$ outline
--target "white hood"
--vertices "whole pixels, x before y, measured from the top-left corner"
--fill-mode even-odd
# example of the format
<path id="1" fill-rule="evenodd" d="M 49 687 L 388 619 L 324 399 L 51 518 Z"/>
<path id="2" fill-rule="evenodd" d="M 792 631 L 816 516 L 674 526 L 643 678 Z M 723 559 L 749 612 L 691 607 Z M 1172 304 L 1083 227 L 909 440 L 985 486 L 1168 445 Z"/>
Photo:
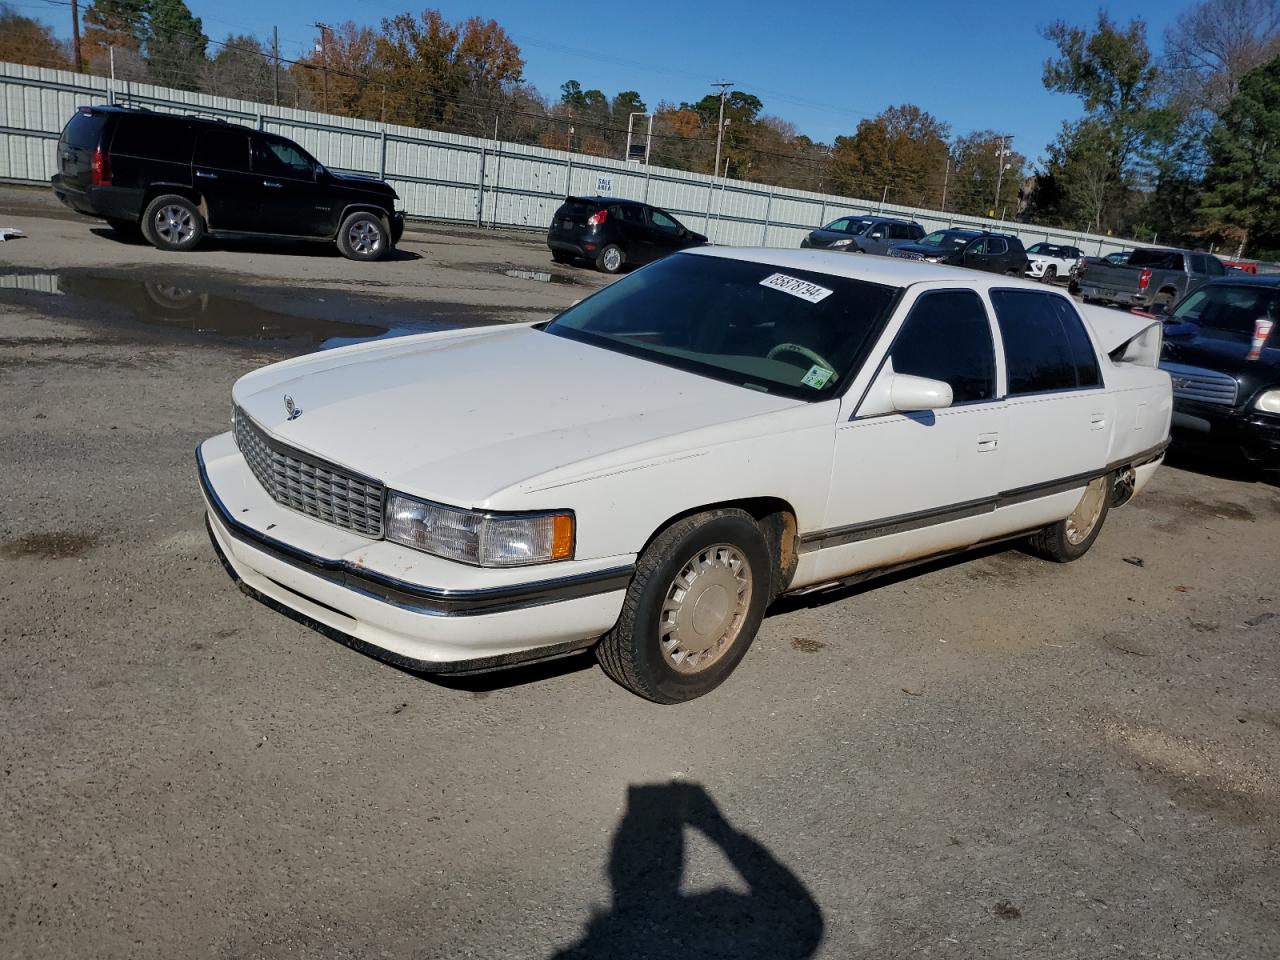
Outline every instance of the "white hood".
<path id="1" fill-rule="evenodd" d="M 686 450 L 690 443 L 652 443 L 714 425 L 808 405 L 792 399 L 768 395 L 576 342 L 523 325 L 492 327 L 384 341 L 312 355 L 261 369 L 242 378 L 233 389 L 234 401 L 268 431 L 286 443 L 379 480 L 396 489 L 458 506 L 482 506 L 493 494 L 549 472 L 620 451 L 617 463 Z M 289 421 L 283 397 L 288 395 L 303 413 Z M 628 450 L 647 443 L 644 452 Z"/>

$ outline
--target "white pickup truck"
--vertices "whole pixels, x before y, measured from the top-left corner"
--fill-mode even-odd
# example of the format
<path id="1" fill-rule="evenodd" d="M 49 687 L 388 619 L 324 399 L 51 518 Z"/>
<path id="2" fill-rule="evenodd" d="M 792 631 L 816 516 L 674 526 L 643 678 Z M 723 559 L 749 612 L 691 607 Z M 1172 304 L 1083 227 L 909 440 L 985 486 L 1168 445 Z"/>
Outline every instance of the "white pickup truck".
<path id="1" fill-rule="evenodd" d="M 1050 561 L 1073 561 L 1090 549 L 1110 508 L 1123 504 L 1149 480 L 1164 455 L 1171 417 L 1171 379 L 1158 368 L 1162 327 L 1150 319 L 1076 305 L 1065 294 L 1024 280 L 911 261 L 802 250 L 700 248 L 643 267 L 544 323 L 483 327 L 371 342 L 288 360 L 247 374 L 233 387 L 234 429 L 200 445 L 198 465 L 213 545 L 249 591 L 299 613 L 350 644 L 405 667 L 427 671 L 475 671 L 592 648 L 607 674 L 640 696 L 665 704 L 688 700 L 719 686 L 741 660 L 775 597 L 844 584 L 982 543 L 1020 539 Z"/>

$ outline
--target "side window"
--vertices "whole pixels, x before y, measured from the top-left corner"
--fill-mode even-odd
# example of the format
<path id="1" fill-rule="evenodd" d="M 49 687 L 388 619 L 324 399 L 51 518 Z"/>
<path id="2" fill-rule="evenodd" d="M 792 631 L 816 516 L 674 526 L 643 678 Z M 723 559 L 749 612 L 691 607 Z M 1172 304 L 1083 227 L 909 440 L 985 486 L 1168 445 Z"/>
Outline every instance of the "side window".
<path id="1" fill-rule="evenodd" d="M 993 255 L 1002 255 L 1008 252 L 1008 244 L 1004 238 L 988 238 L 986 252 Z"/>
<path id="2" fill-rule="evenodd" d="M 1209 255 L 1205 257 L 1207 268 L 1208 275 L 1215 276 L 1222 276 L 1226 274 L 1226 269 L 1223 263 L 1215 256 Z"/>
<path id="3" fill-rule="evenodd" d="M 678 232 L 680 228 L 678 224 L 669 216 L 659 210 L 653 209 L 650 213 L 650 217 L 654 226 L 665 231 L 672 232 Z"/>
<path id="4" fill-rule="evenodd" d="M 1101 384 L 1101 377 L 1093 347 L 1076 312 L 1061 296 L 1034 291 L 1012 290 L 992 290 L 991 296 L 1003 339 L 1008 380 L 1008 395 L 1013 396 L 1097 386 Z"/>
<path id="5" fill-rule="evenodd" d="M 917 301 L 897 337 L 890 353 L 895 372 L 920 376 L 947 382 L 953 389 L 953 402 L 957 404 L 992 400 L 995 395 L 995 355 L 988 317 L 979 297 L 971 291 L 937 291 L 923 294 Z"/>
<path id="6" fill-rule="evenodd" d="M 912 236 L 910 227 L 905 224 L 891 224 L 889 228 L 889 238 L 895 240 L 904 240 L 911 239 Z"/>
<path id="7" fill-rule="evenodd" d="M 112 141 L 111 150 L 113 154 L 151 159 L 160 161 L 190 164 L 194 139 L 190 122 L 162 115 L 144 116 L 128 114 L 120 118 Z"/>
<path id="8" fill-rule="evenodd" d="M 1190 254 L 1190 270 L 1192 273 L 1203 274 L 1207 272 L 1207 267 L 1205 261 L 1206 258 L 1202 255 L 1196 254 Z"/>
<path id="9" fill-rule="evenodd" d="M 288 177 L 296 179 L 313 179 L 315 171 L 312 162 L 297 146 L 286 140 L 273 137 L 253 136 L 253 170 L 265 175 Z"/>
<path id="10" fill-rule="evenodd" d="M 979 239 L 971 243 L 965 251 L 966 254 L 985 254 L 988 250 L 987 243 L 989 242 L 985 239 Z"/>
<path id="11" fill-rule="evenodd" d="M 247 132 L 241 130 L 212 128 L 205 131 L 201 137 L 196 153 L 195 162 L 203 166 L 232 171 L 250 172 L 249 139 Z"/>
<path id="12" fill-rule="evenodd" d="M 625 222 L 644 225 L 644 215 L 641 207 L 630 205 L 621 205 L 621 217 Z"/>
<path id="13" fill-rule="evenodd" d="M 1175 271 L 1183 271 L 1185 268 L 1183 254 L 1174 253 L 1169 257 L 1168 268 Z"/>

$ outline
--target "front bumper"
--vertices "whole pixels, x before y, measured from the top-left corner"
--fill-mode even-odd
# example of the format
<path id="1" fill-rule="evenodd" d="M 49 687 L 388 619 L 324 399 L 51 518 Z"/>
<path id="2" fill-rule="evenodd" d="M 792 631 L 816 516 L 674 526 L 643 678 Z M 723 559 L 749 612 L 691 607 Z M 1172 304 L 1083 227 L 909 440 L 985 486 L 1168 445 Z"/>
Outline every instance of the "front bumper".
<path id="1" fill-rule="evenodd" d="M 1175 438 L 1184 445 L 1226 451 L 1238 458 L 1267 469 L 1280 468 L 1280 417 L 1259 413 L 1255 411 L 1175 399 L 1172 422 Z"/>
<path id="2" fill-rule="evenodd" d="M 272 501 L 250 472 L 229 433 L 209 439 L 196 450 L 211 539 L 229 571 L 252 592 L 338 634 L 344 642 L 403 667 L 428 672 L 470 672 L 554 656 L 588 647 L 615 624 L 634 569 L 632 557 L 560 563 L 552 573 L 545 568 L 481 569 L 447 561 L 383 541 L 374 541 L 292 511 Z"/>

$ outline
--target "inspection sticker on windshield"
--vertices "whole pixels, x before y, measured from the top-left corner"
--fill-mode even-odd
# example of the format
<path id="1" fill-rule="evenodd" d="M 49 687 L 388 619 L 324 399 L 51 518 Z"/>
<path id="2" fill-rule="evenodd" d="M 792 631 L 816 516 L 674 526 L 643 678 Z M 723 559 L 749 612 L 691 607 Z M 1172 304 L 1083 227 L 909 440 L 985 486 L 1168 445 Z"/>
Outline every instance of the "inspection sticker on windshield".
<path id="1" fill-rule="evenodd" d="M 808 301 L 812 303 L 818 303 L 833 293 L 833 290 L 796 278 L 780 273 L 775 273 L 760 282 L 760 285 L 781 291 Z"/>
<path id="2" fill-rule="evenodd" d="M 833 371 L 819 365 L 813 365 L 804 376 L 801 381 L 805 385 L 815 389 L 820 389 L 824 387 L 833 375 Z"/>

